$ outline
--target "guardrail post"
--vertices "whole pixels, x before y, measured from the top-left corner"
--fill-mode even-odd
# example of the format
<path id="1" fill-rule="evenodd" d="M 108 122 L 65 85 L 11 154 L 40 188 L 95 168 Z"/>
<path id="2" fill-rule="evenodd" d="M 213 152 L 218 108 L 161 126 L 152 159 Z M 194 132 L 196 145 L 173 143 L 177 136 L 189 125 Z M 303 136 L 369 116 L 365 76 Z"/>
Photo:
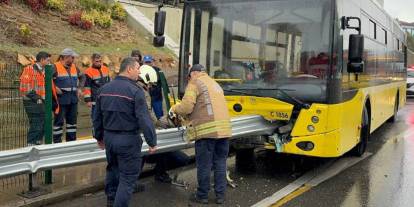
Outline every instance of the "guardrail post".
<path id="1" fill-rule="evenodd" d="M 36 177 L 36 173 L 31 173 L 27 176 L 29 176 L 28 187 L 28 191 L 22 192 L 17 194 L 25 198 L 29 198 L 30 199 L 34 198 L 50 193 L 50 190 L 42 187 L 38 186 Z"/>
<path id="2" fill-rule="evenodd" d="M 44 126 L 45 132 L 45 144 L 52 144 L 52 123 L 53 119 L 52 112 L 52 73 L 53 73 L 51 64 L 45 66 L 45 89 L 46 93 L 45 98 L 45 128 Z M 46 172 L 45 170 L 45 184 L 51 184 L 52 182 L 52 172 L 51 170 L 47 170 Z"/>

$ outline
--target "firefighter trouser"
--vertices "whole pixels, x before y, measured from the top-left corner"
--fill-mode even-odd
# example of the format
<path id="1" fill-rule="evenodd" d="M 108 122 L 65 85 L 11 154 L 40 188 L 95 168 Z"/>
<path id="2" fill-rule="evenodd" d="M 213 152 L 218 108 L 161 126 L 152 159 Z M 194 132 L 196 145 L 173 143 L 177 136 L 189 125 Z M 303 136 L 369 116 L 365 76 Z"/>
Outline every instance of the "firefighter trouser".
<path id="1" fill-rule="evenodd" d="M 224 198 L 225 194 L 227 181 L 226 180 L 226 161 L 228 156 L 229 148 L 229 143 L 228 139 L 200 139 L 195 142 L 195 151 L 197 171 L 197 179 L 198 183 L 197 192 L 197 197 L 201 199 L 207 199 L 210 186 L 210 173 L 213 169 L 214 173 L 214 187 L 216 198 Z"/>
<path id="2" fill-rule="evenodd" d="M 45 112 L 44 105 L 43 103 L 39 104 L 36 103 L 31 100 L 23 100 L 23 104 L 27 115 L 28 117 L 30 127 L 27 136 L 27 143 L 30 144 L 41 144 L 44 134 L 44 126 Z"/>
<path id="3" fill-rule="evenodd" d="M 58 143 L 62 142 L 63 128 L 64 120 L 66 123 L 66 141 L 74 141 L 76 140 L 77 122 L 77 103 L 73 104 L 65 105 L 60 105 L 60 109 L 59 113 L 55 116 L 53 130 L 53 139 L 54 143 Z"/>
<path id="4" fill-rule="evenodd" d="M 123 207 L 128 206 L 130 200 L 137 180 L 140 172 L 141 162 L 142 161 L 141 154 L 142 139 L 137 135 L 129 134 L 122 134 L 105 131 L 104 136 L 104 141 L 105 145 L 107 162 L 105 186 L 105 192 L 107 196 L 107 200 L 112 200 L 115 207 Z"/>

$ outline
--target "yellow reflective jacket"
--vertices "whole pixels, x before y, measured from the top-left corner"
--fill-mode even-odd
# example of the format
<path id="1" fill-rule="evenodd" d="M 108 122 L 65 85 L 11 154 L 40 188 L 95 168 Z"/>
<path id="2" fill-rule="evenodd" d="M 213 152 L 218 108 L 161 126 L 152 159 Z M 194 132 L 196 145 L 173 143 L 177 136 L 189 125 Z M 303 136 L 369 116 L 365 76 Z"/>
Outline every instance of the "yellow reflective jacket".
<path id="1" fill-rule="evenodd" d="M 220 87 L 218 83 L 211 78 L 205 73 L 200 73 L 197 78 L 194 79 L 189 82 L 182 100 L 179 104 L 175 105 L 172 110 L 177 114 L 188 118 L 189 123 L 187 123 L 187 139 L 192 140 L 207 138 L 229 138 L 232 134 L 230 117 L 228 112 L 227 105 L 222 88 Z"/>

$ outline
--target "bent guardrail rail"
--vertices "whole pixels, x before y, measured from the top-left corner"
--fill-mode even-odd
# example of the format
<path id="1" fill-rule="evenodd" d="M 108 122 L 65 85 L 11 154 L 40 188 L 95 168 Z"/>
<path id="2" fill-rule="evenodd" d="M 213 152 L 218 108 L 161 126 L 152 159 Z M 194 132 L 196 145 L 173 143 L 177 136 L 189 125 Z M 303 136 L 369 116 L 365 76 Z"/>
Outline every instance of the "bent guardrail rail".
<path id="1" fill-rule="evenodd" d="M 46 145 L 40 145 L 13 150 L 0 152 L 0 178 L 10 176 L 21 174 L 32 173 L 43 170 L 87 164 L 105 160 L 105 151 L 98 148 L 95 139 L 85 140 Z M 268 135 L 272 134 L 276 126 L 265 120 L 260 116 L 248 116 L 232 119 L 232 138 L 237 138 L 254 135 Z M 192 147 L 194 143 L 189 143 L 185 141 L 185 128 L 170 128 L 172 129 L 157 130 L 158 145 L 158 149 L 157 153 L 173 151 Z M 148 145 L 144 142 L 142 149 L 143 154 L 148 154 Z"/>

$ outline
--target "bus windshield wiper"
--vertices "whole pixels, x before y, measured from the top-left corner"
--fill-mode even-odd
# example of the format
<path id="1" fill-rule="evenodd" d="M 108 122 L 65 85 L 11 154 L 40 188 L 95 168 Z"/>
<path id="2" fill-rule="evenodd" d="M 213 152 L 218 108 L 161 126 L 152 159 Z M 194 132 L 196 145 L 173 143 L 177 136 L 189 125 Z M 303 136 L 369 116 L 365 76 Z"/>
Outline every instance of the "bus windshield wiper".
<path id="1" fill-rule="evenodd" d="M 227 89 L 226 91 L 236 92 L 247 95 L 259 96 L 251 93 L 246 93 L 242 91 L 247 90 L 257 90 L 255 91 L 264 90 L 269 90 L 278 91 L 282 93 L 283 95 L 291 100 L 297 105 L 298 105 L 302 108 L 309 109 L 310 107 L 310 105 L 304 102 L 293 96 L 285 92 L 288 91 L 295 91 L 290 89 L 271 88 L 238 88 L 237 90 L 233 89 Z M 263 97 L 265 96 L 261 96 L 259 97 Z"/>
<path id="2" fill-rule="evenodd" d="M 236 89 L 223 89 L 223 91 L 227 92 L 236 93 L 249 96 L 264 97 L 266 96 L 264 96 L 258 95 L 253 93 L 249 93 L 242 91 L 245 89 L 240 90 Z"/>

